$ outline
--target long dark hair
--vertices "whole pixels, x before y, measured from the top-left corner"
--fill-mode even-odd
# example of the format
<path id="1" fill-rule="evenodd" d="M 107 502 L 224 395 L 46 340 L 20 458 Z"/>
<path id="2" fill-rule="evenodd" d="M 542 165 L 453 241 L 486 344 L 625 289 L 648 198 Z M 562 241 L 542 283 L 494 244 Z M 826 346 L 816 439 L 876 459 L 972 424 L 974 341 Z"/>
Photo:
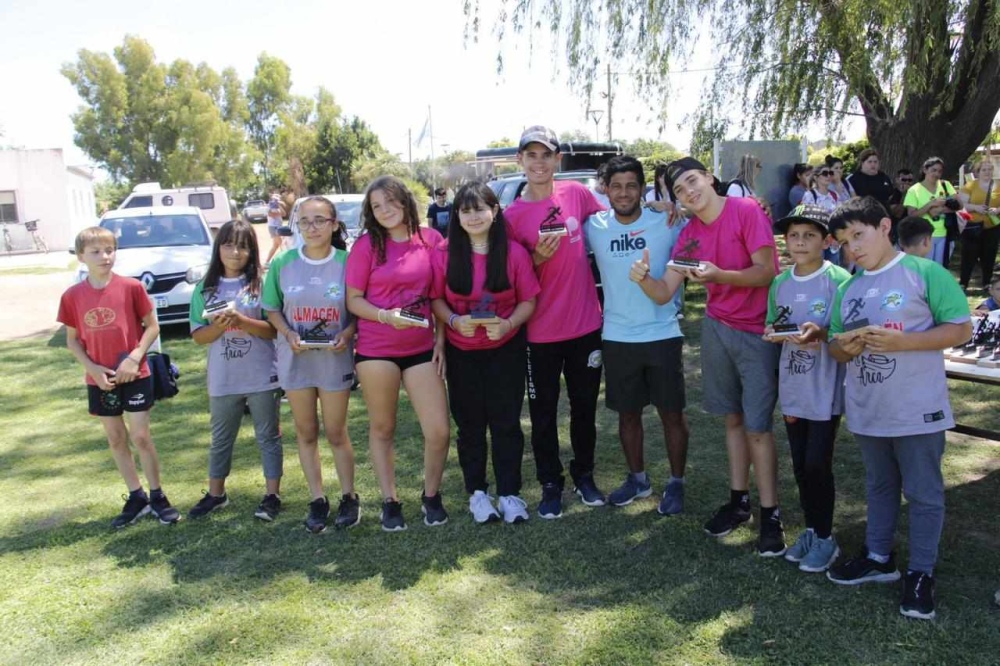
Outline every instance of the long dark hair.
<path id="1" fill-rule="evenodd" d="M 325 197 L 318 195 L 313 195 L 302 200 L 299 204 L 296 210 L 301 211 L 303 206 L 309 202 L 319 202 L 329 207 L 330 211 L 330 216 L 336 223 L 336 228 L 332 233 L 331 240 L 331 244 L 335 249 L 347 250 L 346 239 L 346 232 L 343 223 L 340 222 L 335 204 Z"/>
<path id="2" fill-rule="evenodd" d="M 377 221 L 373 212 L 371 204 L 371 194 L 376 191 L 381 191 L 385 194 L 387 199 L 393 200 L 402 206 L 405 224 L 410 235 L 416 234 L 425 245 L 427 244 L 422 235 L 420 228 L 420 217 L 415 198 L 408 188 L 398 177 L 386 175 L 377 178 L 370 183 L 365 193 L 362 205 L 362 229 L 371 237 L 371 241 L 377 252 L 377 264 L 383 264 L 386 260 L 386 240 L 389 233 Z"/>
<path id="3" fill-rule="evenodd" d="M 486 278 L 483 287 L 487 292 L 496 293 L 508 290 L 512 287 L 507 273 L 508 243 L 506 221 L 499 207 L 499 201 L 491 188 L 480 182 L 471 182 L 462 186 L 455 195 L 450 215 L 448 231 L 448 257 L 447 280 L 449 288 L 456 294 L 469 295 L 473 289 L 472 249 L 469 234 L 460 226 L 459 211 L 473 209 L 483 206 L 496 210 L 488 235 L 489 250 L 487 255 Z"/>
<path id="4" fill-rule="evenodd" d="M 221 245 L 231 243 L 248 250 L 248 259 L 243 271 L 243 275 L 246 280 L 249 292 L 256 297 L 261 291 L 260 258 L 259 249 L 256 234 L 249 222 L 241 219 L 233 219 L 223 224 L 220 228 L 214 241 L 210 263 L 205 275 L 202 288 L 204 294 L 214 293 L 218 288 L 220 279 L 225 276 L 225 270 L 221 257 Z"/>
<path id="5" fill-rule="evenodd" d="M 654 174 L 654 196 L 656 201 L 666 200 L 668 197 L 666 192 L 663 192 L 660 183 L 661 179 L 665 177 L 667 170 L 667 164 L 662 162 L 658 162 L 655 167 Z"/>

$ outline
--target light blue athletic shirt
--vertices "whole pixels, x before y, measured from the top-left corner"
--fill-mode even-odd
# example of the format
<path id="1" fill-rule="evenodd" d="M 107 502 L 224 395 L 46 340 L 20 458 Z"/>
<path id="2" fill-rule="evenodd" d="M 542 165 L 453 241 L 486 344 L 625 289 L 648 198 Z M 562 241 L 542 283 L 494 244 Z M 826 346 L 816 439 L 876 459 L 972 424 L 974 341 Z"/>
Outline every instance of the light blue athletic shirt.
<path id="1" fill-rule="evenodd" d="M 604 292 L 603 339 L 618 342 L 650 342 L 683 336 L 676 317 L 677 311 L 673 300 L 665 305 L 657 305 L 642 290 L 640 286 L 629 279 L 629 272 L 633 262 L 642 258 L 644 248 L 648 249 L 650 256 L 650 277 L 656 279 L 662 278 L 673 248 L 684 225 L 668 227 L 666 214 L 643 208 L 641 216 L 633 223 L 625 225 L 618 222 L 613 210 L 603 211 L 589 217 L 585 225 L 585 234 L 588 247 L 594 253 Z"/>

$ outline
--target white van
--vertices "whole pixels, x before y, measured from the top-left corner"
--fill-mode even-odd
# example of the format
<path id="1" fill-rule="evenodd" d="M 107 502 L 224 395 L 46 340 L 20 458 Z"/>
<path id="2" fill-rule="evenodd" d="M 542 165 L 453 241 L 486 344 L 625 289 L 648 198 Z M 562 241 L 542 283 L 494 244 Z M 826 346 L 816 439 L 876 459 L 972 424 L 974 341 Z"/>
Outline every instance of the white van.
<path id="1" fill-rule="evenodd" d="M 191 206 L 201 209 L 203 216 L 213 231 L 234 217 L 227 191 L 213 182 L 187 185 L 179 188 L 162 189 L 158 182 L 137 184 L 118 209 L 179 206 Z"/>

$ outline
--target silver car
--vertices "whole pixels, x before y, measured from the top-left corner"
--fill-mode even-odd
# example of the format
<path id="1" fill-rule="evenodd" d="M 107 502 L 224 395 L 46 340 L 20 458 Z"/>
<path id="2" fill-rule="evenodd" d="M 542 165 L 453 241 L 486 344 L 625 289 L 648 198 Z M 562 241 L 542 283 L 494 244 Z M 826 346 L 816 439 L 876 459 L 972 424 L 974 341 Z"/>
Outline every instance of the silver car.
<path id="1" fill-rule="evenodd" d="M 190 302 L 195 285 L 204 277 L 211 259 L 212 241 L 208 226 L 199 208 L 193 207 L 171 206 L 112 210 L 103 215 L 99 224 L 115 233 L 118 247 L 113 271 L 117 274 L 136 278 L 143 284 L 156 308 L 158 319 L 161 324 L 184 323 L 188 322 Z M 77 281 L 85 280 L 87 269 L 82 263 L 76 277 Z"/>

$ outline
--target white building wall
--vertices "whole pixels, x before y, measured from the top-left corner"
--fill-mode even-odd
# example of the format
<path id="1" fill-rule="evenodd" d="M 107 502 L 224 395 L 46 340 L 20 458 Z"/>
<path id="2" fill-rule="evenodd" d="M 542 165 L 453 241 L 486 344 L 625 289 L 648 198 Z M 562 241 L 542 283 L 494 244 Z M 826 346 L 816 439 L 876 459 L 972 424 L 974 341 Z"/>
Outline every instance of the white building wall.
<path id="1" fill-rule="evenodd" d="M 20 224 L 38 218 L 40 230 L 52 251 L 64 250 L 70 246 L 75 235 L 81 229 L 95 222 L 93 202 L 93 182 L 91 178 L 67 169 L 60 149 L 42 149 L 38 150 L 0 150 L 0 191 L 14 191 Z M 31 244 L 24 246 L 25 233 L 22 227 L 11 227 L 16 249 L 29 249 Z M 81 205 L 75 205 L 74 199 L 78 199 Z"/>

